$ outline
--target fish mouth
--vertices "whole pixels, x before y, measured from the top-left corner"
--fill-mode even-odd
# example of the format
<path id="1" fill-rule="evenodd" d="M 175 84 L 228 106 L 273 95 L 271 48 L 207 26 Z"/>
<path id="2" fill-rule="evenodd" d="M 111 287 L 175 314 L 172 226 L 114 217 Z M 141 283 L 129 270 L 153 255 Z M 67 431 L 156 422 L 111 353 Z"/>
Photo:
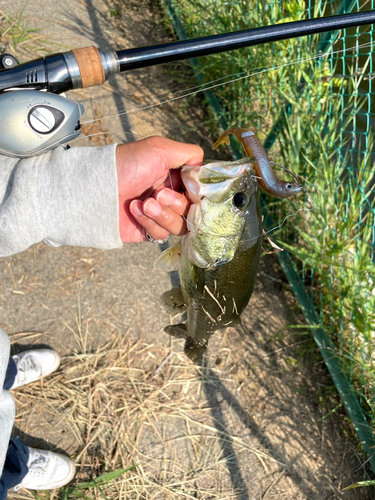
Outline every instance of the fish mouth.
<path id="1" fill-rule="evenodd" d="M 193 203 L 200 203 L 203 198 L 207 197 L 211 202 L 216 203 L 224 202 L 231 198 L 237 190 L 245 186 L 253 172 L 253 158 L 246 157 L 239 160 L 230 162 L 226 161 L 214 161 L 206 162 L 200 166 L 183 166 L 181 173 L 181 178 L 186 190 L 189 200 Z"/>

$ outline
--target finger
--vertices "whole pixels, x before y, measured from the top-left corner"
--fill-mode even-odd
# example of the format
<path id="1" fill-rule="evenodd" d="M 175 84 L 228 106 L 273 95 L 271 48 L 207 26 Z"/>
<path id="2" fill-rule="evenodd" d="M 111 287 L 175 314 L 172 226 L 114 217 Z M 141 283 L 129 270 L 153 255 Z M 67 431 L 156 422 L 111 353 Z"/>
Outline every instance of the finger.
<path id="1" fill-rule="evenodd" d="M 175 212 L 180 215 L 188 216 L 187 215 L 190 207 L 190 203 L 184 194 L 180 193 L 167 188 L 163 188 L 155 194 L 155 198 L 160 204 L 170 208 Z"/>
<path id="2" fill-rule="evenodd" d="M 161 227 L 152 219 L 145 215 L 143 208 L 143 203 L 138 200 L 133 200 L 131 203 L 129 208 L 131 213 L 135 219 L 151 237 L 156 240 L 163 240 L 169 236 L 170 232 L 165 229 Z"/>
<path id="3" fill-rule="evenodd" d="M 183 217 L 170 208 L 160 204 L 155 199 L 151 198 L 144 202 L 143 207 L 143 211 L 145 215 L 149 217 L 159 225 L 170 233 L 178 236 L 186 233 L 186 223 Z"/>

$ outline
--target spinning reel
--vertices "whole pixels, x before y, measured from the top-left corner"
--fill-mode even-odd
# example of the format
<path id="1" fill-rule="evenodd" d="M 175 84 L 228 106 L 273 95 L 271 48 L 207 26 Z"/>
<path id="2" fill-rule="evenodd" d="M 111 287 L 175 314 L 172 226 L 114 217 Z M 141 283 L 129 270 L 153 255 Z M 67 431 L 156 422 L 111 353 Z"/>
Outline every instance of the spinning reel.
<path id="1" fill-rule="evenodd" d="M 64 93 L 69 90 L 99 85 L 103 84 L 110 76 L 116 73 L 163 63 L 222 52 L 249 46 L 330 31 L 371 24 L 375 22 L 375 11 L 357 13 L 303 21 L 298 21 L 270 26 L 147 47 L 104 53 L 93 47 L 77 49 L 70 52 L 55 54 L 20 65 L 16 58 L 8 54 L 0 55 L 0 155 L 23 158 L 42 154 L 77 137 L 80 133 L 80 119 L 85 110 L 82 105 L 65 97 Z"/>

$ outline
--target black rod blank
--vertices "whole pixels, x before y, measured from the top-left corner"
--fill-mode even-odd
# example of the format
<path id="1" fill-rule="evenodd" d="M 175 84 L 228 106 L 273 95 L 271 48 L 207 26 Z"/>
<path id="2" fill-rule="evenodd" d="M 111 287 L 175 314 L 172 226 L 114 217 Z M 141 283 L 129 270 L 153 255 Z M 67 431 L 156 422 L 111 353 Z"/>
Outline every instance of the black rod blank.
<path id="1" fill-rule="evenodd" d="M 315 19 L 298 21 L 274 25 L 235 32 L 210 36 L 147 47 L 143 47 L 119 51 L 116 52 L 120 65 L 120 72 L 189 58 L 203 56 L 251 46 L 293 38 L 366 25 L 375 23 L 375 10 L 370 11 Z"/>

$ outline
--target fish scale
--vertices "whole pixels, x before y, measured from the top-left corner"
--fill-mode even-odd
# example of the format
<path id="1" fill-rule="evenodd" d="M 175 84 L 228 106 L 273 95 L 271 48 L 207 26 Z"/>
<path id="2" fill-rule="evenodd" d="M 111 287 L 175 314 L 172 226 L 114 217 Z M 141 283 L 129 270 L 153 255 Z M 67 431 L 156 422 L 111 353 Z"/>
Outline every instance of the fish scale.
<path id="1" fill-rule="evenodd" d="M 241 324 L 241 314 L 248 303 L 253 291 L 261 250 L 262 234 L 259 189 L 253 175 L 253 160 L 246 158 L 235 162 L 216 162 L 205 164 L 201 170 L 196 167 L 184 167 L 182 171 L 182 179 L 188 192 L 197 202 L 191 206 L 188 218 L 188 234 L 182 237 L 180 244 L 165 251 L 156 261 L 155 267 L 165 270 L 179 269 L 181 286 L 165 292 L 162 296 L 162 301 L 166 310 L 174 316 L 187 312 L 187 322 L 165 327 L 165 331 L 172 336 L 185 339 L 185 354 L 196 363 L 200 361 L 207 348 L 210 336 L 216 331 L 229 326 L 237 326 Z M 209 178 L 210 185 L 206 186 Z"/>

